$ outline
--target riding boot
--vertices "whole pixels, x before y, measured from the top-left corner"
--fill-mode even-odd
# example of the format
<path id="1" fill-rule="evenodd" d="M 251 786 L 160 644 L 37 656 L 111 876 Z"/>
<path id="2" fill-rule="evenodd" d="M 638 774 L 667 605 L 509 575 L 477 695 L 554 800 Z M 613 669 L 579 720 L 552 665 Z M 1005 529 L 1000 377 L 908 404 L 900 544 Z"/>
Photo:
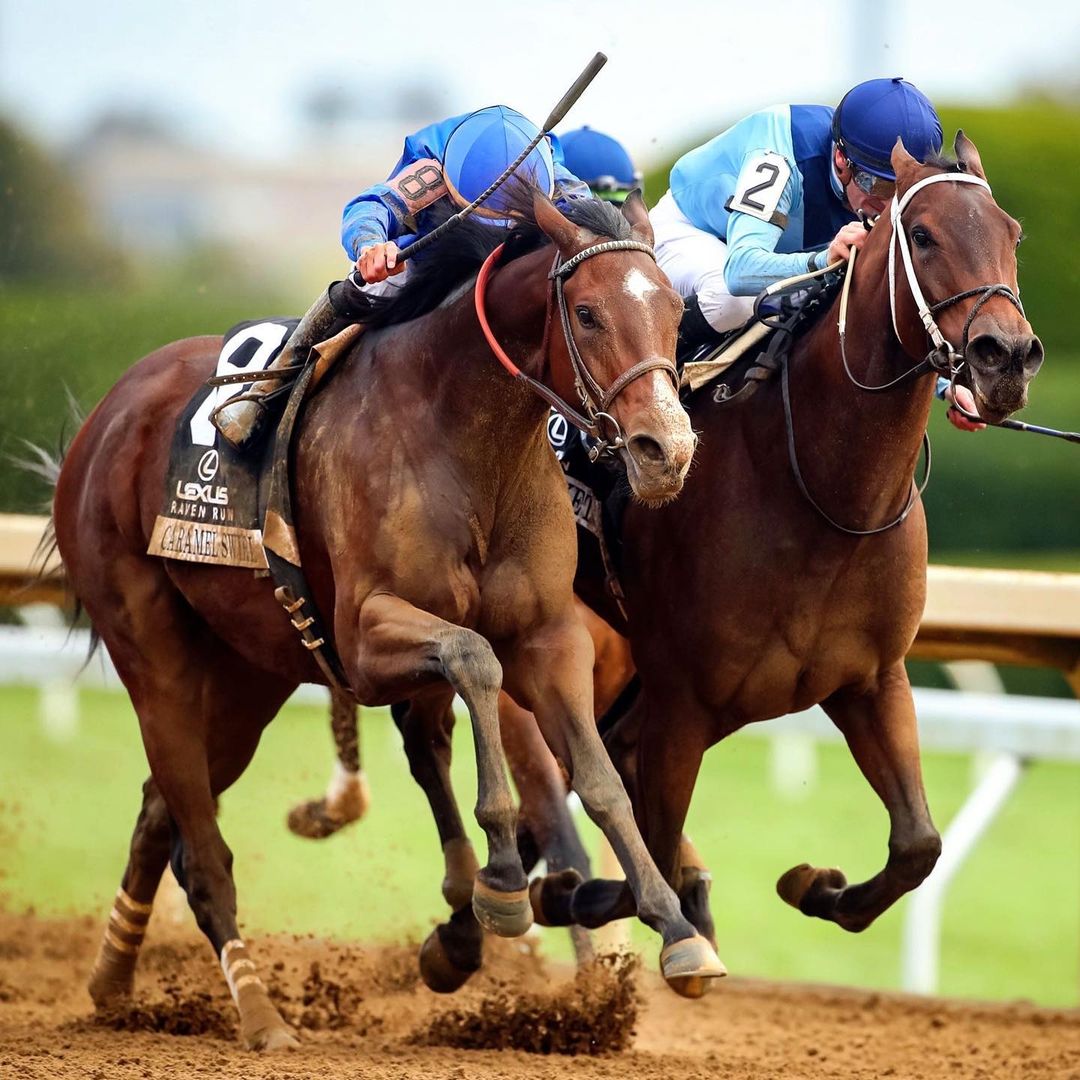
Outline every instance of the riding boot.
<path id="1" fill-rule="evenodd" d="M 701 311 L 696 294 L 692 294 L 684 300 L 684 311 L 679 327 L 676 352 L 676 359 L 679 366 L 691 359 L 698 350 L 704 346 L 712 347 L 720 342 L 725 335 L 713 328 Z"/>
<path id="2" fill-rule="evenodd" d="M 242 451 L 255 441 L 265 427 L 269 413 L 266 403 L 267 395 L 284 384 L 278 379 L 266 379 L 255 383 L 239 400 L 228 402 L 211 414 L 211 421 L 222 436 L 236 449 Z M 266 370 L 270 371 L 303 363 L 307 358 L 311 348 L 325 340 L 339 316 L 325 291 L 304 315 L 296 328 Z"/>

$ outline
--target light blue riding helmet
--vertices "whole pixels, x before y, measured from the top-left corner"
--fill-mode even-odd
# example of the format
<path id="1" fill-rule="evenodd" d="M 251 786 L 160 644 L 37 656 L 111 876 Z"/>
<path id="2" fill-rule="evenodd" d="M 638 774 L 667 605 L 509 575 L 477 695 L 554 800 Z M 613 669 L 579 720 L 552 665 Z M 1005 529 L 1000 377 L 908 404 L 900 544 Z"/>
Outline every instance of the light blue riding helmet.
<path id="1" fill-rule="evenodd" d="M 458 206 L 464 207 L 478 197 L 518 156 L 539 132 L 539 128 L 520 113 L 503 105 L 495 105 L 474 112 L 465 117 L 451 133 L 447 141 L 443 157 L 443 174 L 451 197 Z M 554 193 L 555 169 L 550 142 L 544 137 L 515 171 L 513 176 L 534 185 L 550 197 Z M 512 183 L 499 189 L 476 210 L 477 214 L 496 219 L 505 219 L 513 187 Z"/>
<path id="2" fill-rule="evenodd" d="M 585 182 L 597 197 L 614 202 L 622 202 L 633 188 L 640 185 L 642 173 L 635 169 L 629 153 L 614 137 L 586 126 L 559 136 L 566 168 L 575 176 Z"/>

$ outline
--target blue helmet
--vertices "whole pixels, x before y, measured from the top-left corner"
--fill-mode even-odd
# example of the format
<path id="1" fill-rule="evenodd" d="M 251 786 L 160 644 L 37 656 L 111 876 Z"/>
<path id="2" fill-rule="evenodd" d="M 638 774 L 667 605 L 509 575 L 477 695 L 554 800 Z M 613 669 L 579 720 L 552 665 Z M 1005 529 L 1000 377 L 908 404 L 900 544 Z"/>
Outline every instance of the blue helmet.
<path id="1" fill-rule="evenodd" d="M 925 95 L 909 82 L 897 77 L 870 80 L 856 85 L 844 96 L 833 115 L 832 129 L 833 139 L 847 157 L 860 168 L 882 178 L 895 181 L 890 159 L 897 137 L 902 138 L 906 150 L 920 162 L 941 150 L 943 133 L 940 121 L 932 105 Z"/>
<path id="2" fill-rule="evenodd" d="M 615 138 L 584 126 L 559 137 L 566 168 L 590 187 L 595 195 L 613 201 L 621 201 L 640 182 L 641 173 L 635 169 L 627 151 Z"/>
<path id="3" fill-rule="evenodd" d="M 472 202 L 506 170 L 539 132 L 538 127 L 517 111 L 501 105 L 494 105 L 474 112 L 465 117 L 449 135 L 443 156 L 443 173 L 451 198 L 462 207 Z M 544 137 L 515 171 L 516 178 L 533 184 L 550 197 L 554 190 L 554 164 L 550 143 Z M 509 185 L 496 191 L 476 212 L 488 217 L 505 218 L 513 185 Z"/>

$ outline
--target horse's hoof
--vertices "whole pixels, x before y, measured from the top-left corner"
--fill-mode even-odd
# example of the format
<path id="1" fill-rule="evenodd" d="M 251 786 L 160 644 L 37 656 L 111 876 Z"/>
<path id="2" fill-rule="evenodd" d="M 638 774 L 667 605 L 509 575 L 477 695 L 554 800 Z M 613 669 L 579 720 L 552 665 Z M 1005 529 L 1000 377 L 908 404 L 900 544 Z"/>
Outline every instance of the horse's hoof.
<path id="1" fill-rule="evenodd" d="M 421 977 L 425 985 L 434 992 L 442 994 L 452 993 L 459 989 L 471 976 L 474 972 L 461 969 L 454 965 L 447 954 L 437 930 L 433 930 L 424 941 L 419 952 L 419 964 Z"/>
<path id="2" fill-rule="evenodd" d="M 278 1016 L 273 1022 L 261 1025 L 254 1024 L 250 1026 L 241 1023 L 241 1033 L 247 1049 L 260 1052 L 292 1051 L 301 1045 L 297 1033 Z"/>
<path id="3" fill-rule="evenodd" d="M 100 1010 L 114 1007 L 127 1001 L 132 997 L 134 990 L 134 967 L 125 965 L 119 970 L 110 970 L 108 965 L 103 965 L 99 959 L 92 972 L 87 984 L 89 994 L 96 1008 Z"/>
<path id="4" fill-rule="evenodd" d="M 541 926 L 567 926 L 572 923 L 571 906 L 573 893 L 584 880 L 576 869 L 568 868 L 562 871 L 535 878 L 529 885 L 529 895 L 534 921 Z"/>
<path id="5" fill-rule="evenodd" d="M 534 922 L 528 887 L 511 892 L 505 892 L 494 890 L 477 877 L 474 883 L 472 899 L 473 911 L 482 928 L 501 937 L 516 937 L 525 933 Z"/>
<path id="6" fill-rule="evenodd" d="M 777 882 L 777 893 L 786 903 L 806 914 L 828 918 L 828 912 L 832 907 L 837 893 L 847 886 L 847 880 L 843 872 L 835 868 L 820 869 L 804 863 L 790 869 Z"/>
<path id="7" fill-rule="evenodd" d="M 288 828 L 293 834 L 303 838 L 316 839 L 324 839 L 334 834 L 354 820 L 334 817 L 327 812 L 325 798 L 296 805 L 290 811 L 287 818 Z"/>
<path id="8" fill-rule="evenodd" d="M 661 972 L 671 988 L 684 996 L 702 996 L 703 990 L 695 995 L 683 992 L 688 988 L 692 988 L 694 979 L 709 980 L 725 976 L 727 970 L 708 941 L 700 935 L 694 936 L 668 945 L 663 949 L 660 959 Z"/>
<path id="9" fill-rule="evenodd" d="M 714 985 L 714 980 L 697 975 L 690 976 L 674 976 L 666 980 L 670 988 L 679 996 L 689 999 L 699 999 L 711 991 Z"/>

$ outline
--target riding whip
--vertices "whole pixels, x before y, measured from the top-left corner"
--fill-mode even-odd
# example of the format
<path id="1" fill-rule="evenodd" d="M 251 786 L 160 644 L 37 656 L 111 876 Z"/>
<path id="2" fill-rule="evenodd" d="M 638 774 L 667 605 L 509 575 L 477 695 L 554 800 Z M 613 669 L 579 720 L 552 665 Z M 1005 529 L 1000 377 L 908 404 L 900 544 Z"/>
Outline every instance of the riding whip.
<path id="1" fill-rule="evenodd" d="M 399 265 L 433 243 L 463 222 L 503 184 L 507 181 L 532 152 L 549 131 L 559 123 L 606 63 L 608 56 L 598 51 L 585 68 L 549 114 L 537 135 L 499 177 L 473 201 L 444 222 L 430 233 L 399 250 L 396 261 Z"/>

